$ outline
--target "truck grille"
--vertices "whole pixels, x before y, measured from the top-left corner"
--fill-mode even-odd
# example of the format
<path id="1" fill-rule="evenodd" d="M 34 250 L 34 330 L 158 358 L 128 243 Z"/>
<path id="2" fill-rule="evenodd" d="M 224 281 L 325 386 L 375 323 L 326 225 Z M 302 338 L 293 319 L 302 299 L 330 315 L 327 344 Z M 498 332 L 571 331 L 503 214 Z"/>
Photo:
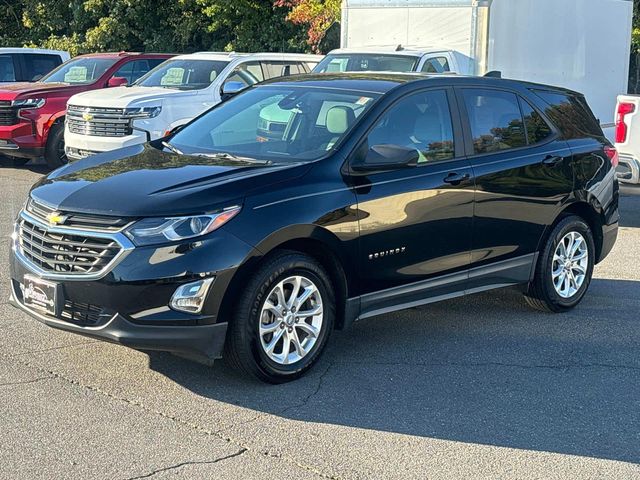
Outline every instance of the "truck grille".
<path id="1" fill-rule="evenodd" d="M 13 125 L 18 123 L 18 119 L 16 110 L 11 107 L 11 101 L 0 101 L 0 126 L 8 126 Z"/>
<path id="2" fill-rule="evenodd" d="M 132 134 L 131 119 L 124 115 L 124 109 L 116 108 L 84 107 L 69 105 L 67 109 L 66 119 L 68 126 L 69 132 L 76 134 L 85 135 L 107 137 L 120 137 Z"/>

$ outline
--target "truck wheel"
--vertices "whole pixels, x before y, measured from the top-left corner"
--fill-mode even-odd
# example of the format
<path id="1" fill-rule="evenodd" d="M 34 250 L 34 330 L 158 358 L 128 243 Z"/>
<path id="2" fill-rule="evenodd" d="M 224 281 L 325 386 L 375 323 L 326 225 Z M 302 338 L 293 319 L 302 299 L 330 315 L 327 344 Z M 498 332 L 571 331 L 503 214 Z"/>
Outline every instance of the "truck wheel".
<path id="1" fill-rule="evenodd" d="M 554 227 L 538 260 L 534 279 L 529 285 L 525 298 L 530 306 L 538 310 L 554 312 L 563 312 L 576 306 L 583 298 L 589 286 L 592 276 L 596 255 L 595 246 L 591 229 L 583 219 L 575 215 L 571 215 L 564 218 Z"/>
<path id="2" fill-rule="evenodd" d="M 60 167 L 68 162 L 65 152 L 64 139 L 64 123 L 57 123 L 52 126 L 49 132 L 47 143 L 45 149 L 45 159 L 49 167 L 53 169 Z"/>
<path id="3" fill-rule="evenodd" d="M 335 300 L 329 277 L 322 265 L 306 255 L 292 251 L 281 251 L 262 265 L 249 281 L 243 293 L 235 304 L 237 309 L 229 324 L 225 348 L 225 359 L 234 367 L 243 373 L 248 374 L 268 383 L 283 383 L 300 377 L 316 363 L 327 342 L 334 325 L 335 313 Z"/>
<path id="4" fill-rule="evenodd" d="M 12 166 L 16 167 L 20 167 L 25 165 L 31 159 L 27 158 L 11 157 L 7 157 L 9 160 Z"/>

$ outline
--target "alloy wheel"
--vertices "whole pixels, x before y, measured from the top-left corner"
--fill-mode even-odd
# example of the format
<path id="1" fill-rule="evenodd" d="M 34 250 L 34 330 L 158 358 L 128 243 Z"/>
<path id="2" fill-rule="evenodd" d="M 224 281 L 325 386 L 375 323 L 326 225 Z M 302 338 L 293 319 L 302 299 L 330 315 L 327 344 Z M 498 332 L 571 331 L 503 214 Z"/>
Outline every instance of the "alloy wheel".
<path id="1" fill-rule="evenodd" d="M 581 234 L 575 231 L 571 231 L 562 238 L 556 247 L 553 257 L 551 273 L 553 285 L 556 292 L 559 296 L 566 299 L 572 297 L 579 291 L 585 280 L 589 264 L 589 254 L 587 242 Z"/>

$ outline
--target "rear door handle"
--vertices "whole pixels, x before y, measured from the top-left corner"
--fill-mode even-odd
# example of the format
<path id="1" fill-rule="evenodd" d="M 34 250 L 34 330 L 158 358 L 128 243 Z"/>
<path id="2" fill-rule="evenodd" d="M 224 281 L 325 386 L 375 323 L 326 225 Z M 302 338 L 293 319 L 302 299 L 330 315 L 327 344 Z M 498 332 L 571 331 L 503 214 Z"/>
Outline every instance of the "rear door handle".
<path id="1" fill-rule="evenodd" d="M 558 156 L 548 155 L 542 160 L 542 164 L 548 166 L 554 166 L 556 165 L 563 160 L 563 157 Z"/>
<path id="2" fill-rule="evenodd" d="M 470 177 L 470 173 L 460 174 L 453 172 L 454 173 L 450 173 L 447 177 L 442 180 L 446 183 L 448 183 L 453 185 L 457 185 L 464 181 L 469 179 Z"/>

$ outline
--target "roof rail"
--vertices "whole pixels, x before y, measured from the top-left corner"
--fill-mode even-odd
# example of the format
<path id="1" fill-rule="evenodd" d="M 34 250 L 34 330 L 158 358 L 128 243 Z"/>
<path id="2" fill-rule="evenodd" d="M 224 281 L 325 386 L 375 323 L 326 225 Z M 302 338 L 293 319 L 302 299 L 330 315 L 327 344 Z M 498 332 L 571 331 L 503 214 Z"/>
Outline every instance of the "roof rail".
<path id="1" fill-rule="evenodd" d="M 234 51 L 229 52 L 225 51 L 199 51 L 197 52 L 193 52 L 192 55 L 205 55 L 209 54 L 224 55 L 231 55 L 237 53 Z"/>

